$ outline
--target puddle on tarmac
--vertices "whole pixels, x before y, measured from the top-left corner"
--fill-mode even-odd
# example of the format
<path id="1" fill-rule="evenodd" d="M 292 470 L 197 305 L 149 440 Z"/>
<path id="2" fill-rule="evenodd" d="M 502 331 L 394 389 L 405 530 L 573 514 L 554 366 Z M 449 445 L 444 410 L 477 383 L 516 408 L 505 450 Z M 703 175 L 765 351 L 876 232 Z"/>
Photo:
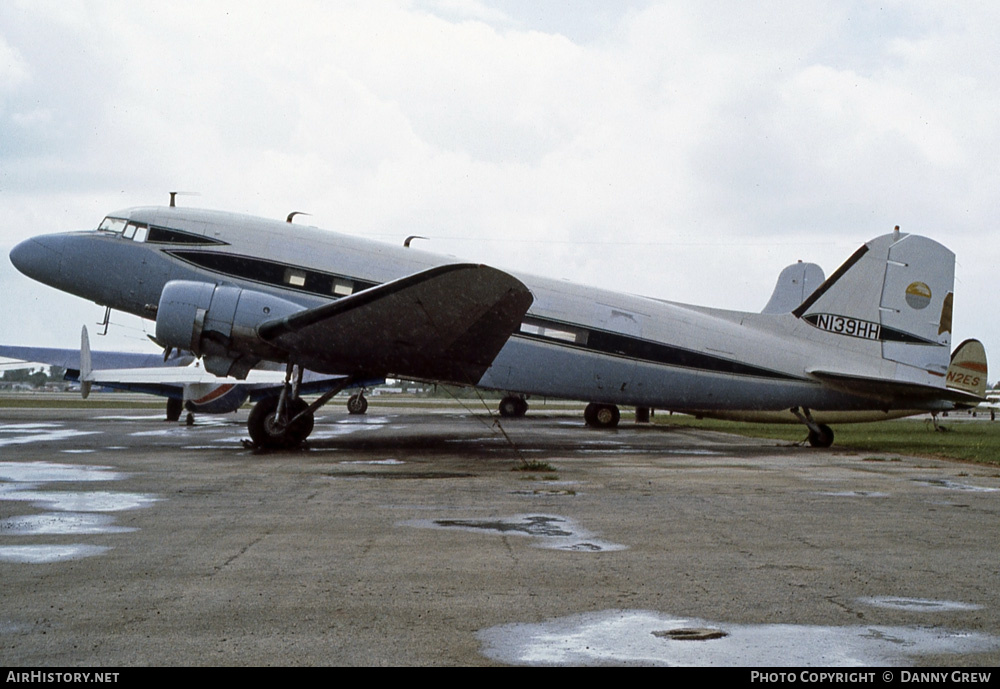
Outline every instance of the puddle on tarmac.
<path id="1" fill-rule="evenodd" d="M 108 466 L 99 466 L 79 465 L 44 462 L 0 462 L 0 481 L 27 482 L 39 483 L 50 482 L 109 481 L 119 480 L 125 478 L 126 474 L 119 472 Z"/>
<path id="2" fill-rule="evenodd" d="M 936 628 L 866 625 L 838 627 L 785 624 L 728 624 L 698 619 L 674 617 L 659 612 L 638 610 L 610 610 L 566 617 L 535 624 L 509 624 L 482 630 L 476 634 L 483 645 L 482 653 L 491 660 L 516 665 L 553 665 L 768 666 L 869 666 L 910 665 L 916 657 L 933 654 L 967 654 L 994 651 L 1000 647 L 1000 637 L 980 633 Z M 692 629 L 707 629 L 719 632 L 702 638 L 675 633 Z"/>
<path id="3" fill-rule="evenodd" d="M 891 496 L 887 493 L 871 491 L 831 491 L 829 492 L 816 492 L 813 494 L 817 495 L 833 497 L 850 497 L 873 498 L 886 498 Z"/>
<path id="4" fill-rule="evenodd" d="M 961 483 L 946 479 L 912 479 L 913 481 L 936 487 L 965 492 L 996 492 L 1000 489 L 988 487 L 984 487 Z"/>
<path id="5" fill-rule="evenodd" d="M 359 419 L 343 419 L 330 424 L 317 425 L 314 431 L 309 437 L 311 441 L 315 440 L 337 438 L 389 424 L 389 417 L 363 417 Z"/>
<path id="6" fill-rule="evenodd" d="M 73 492 L 69 491 L 39 491 L 17 486 L 10 489 L 0 484 L 0 500 L 26 501 L 43 508 L 62 511 L 107 512 L 121 511 L 146 507 L 159 499 L 145 494 L 131 493 L 119 493 L 108 491 Z"/>
<path id="7" fill-rule="evenodd" d="M 99 420 L 111 420 L 132 421 L 155 420 L 160 420 L 164 419 L 164 415 L 161 412 L 160 414 L 140 415 L 107 415 L 96 417 Z"/>
<path id="8" fill-rule="evenodd" d="M 52 423 L 24 423 L 22 424 L 6 424 L 0 425 L 0 443 L 0 447 L 13 445 L 60 440 L 99 433 L 96 431 L 83 431 L 63 428 L 62 424 Z"/>
<path id="9" fill-rule="evenodd" d="M 513 517 L 490 519 L 445 519 L 408 521 L 406 525 L 420 528 L 453 529 L 481 532 L 494 532 L 504 535 L 528 536 L 538 539 L 538 547 L 561 550 L 584 552 L 602 552 L 624 550 L 628 546 L 601 541 L 569 519 L 551 515 L 519 515 Z"/>
<path id="10" fill-rule="evenodd" d="M 901 597 L 882 596 L 878 597 L 859 598 L 858 602 L 878 607 L 905 610 L 917 612 L 945 612 L 979 610 L 982 606 L 975 604 L 951 601 Z"/>
<path id="11" fill-rule="evenodd" d="M 345 465 L 401 465 L 406 463 L 404 461 L 393 458 L 386 458 L 388 459 L 376 460 L 362 460 L 344 461 L 338 462 L 338 464 Z"/>
<path id="12" fill-rule="evenodd" d="M 74 512 L 63 512 L 13 517 L 0 520 L 0 535 L 72 535 L 117 533 L 135 531 L 134 528 L 114 526 L 114 517 L 109 515 Z"/>
<path id="13" fill-rule="evenodd" d="M 0 501 L 21 502 L 46 510 L 55 510 L 39 514 L 19 515 L 0 520 L 0 536 L 17 538 L 24 536 L 109 534 L 136 531 L 130 527 L 115 526 L 115 517 L 106 513 L 147 507 L 159 499 L 151 495 L 127 492 L 80 490 L 50 491 L 37 488 L 52 483 L 86 483 L 98 481 L 119 481 L 129 475 L 107 466 L 72 465 L 49 462 L 0 462 Z M 38 544 L 34 545 L 0 545 L 0 560 L 23 563 L 43 563 L 94 556 L 107 552 L 108 547 L 79 544 L 67 545 Z"/>
<path id="14" fill-rule="evenodd" d="M 81 544 L 72 544 L 68 545 L 35 545 L 13 546 L 0 546 L 0 561 L 33 564 L 40 564 L 79 559 L 99 555 L 111 549 L 110 547 Z"/>

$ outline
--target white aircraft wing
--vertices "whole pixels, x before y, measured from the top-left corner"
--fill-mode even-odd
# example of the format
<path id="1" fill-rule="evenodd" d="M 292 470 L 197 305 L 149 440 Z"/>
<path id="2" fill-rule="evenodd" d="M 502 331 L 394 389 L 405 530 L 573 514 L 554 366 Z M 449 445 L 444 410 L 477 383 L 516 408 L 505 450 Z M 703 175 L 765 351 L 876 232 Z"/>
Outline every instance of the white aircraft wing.
<path id="1" fill-rule="evenodd" d="M 525 285 L 513 276 L 485 265 L 453 264 L 429 269 L 355 294 L 321 306 L 260 324 L 257 334 L 267 342 L 290 353 L 310 369 L 329 372 L 439 380 L 470 384 L 478 381 L 519 324 L 534 299 Z"/>
<path id="2" fill-rule="evenodd" d="M 194 359 L 189 353 L 183 353 L 179 356 L 175 353 L 165 363 L 162 354 L 154 354 L 104 351 L 92 351 L 92 365 L 99 368 L 164 368 L 185 366 Z M 80 358 L 80 349 L 74 349 L 0 345 L 0 357 L 27 362 L 57 366 L 68 369 L 77 370 L 81 369 Z"/>
<path id="3" fill-rule="evenodd" d="M 197 362 L 191 365 L 180 367 L 156 368 L 102 369 L 81 373 L 81 381 L 102 384 L 169 384 L 178 385 L 203 383 L 221 385 L 234 384 L 259 384 L 282 385 L 284 378 L 284 373 L 280 371 L 251 370 L 246 379 L 224 378 L 212 375 Z"/>

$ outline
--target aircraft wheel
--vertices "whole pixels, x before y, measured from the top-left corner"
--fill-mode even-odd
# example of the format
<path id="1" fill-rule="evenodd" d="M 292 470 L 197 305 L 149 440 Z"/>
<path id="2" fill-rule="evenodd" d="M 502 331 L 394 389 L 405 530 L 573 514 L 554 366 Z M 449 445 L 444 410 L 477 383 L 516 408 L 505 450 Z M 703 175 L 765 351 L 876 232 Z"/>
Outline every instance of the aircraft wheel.
<path id="1" fill-rule="evenodd" d="M 499 402 L 499 412 L 502 417 L 511 418 L 516 418 L 523 417 L 526 413 L 528 408 L 528 404 L 523 398 L 515 396 L 506 396 Z"/>
<path id="2" fill-rule="evenodd" d="M 307 414 L 288 426 L 277 425 L 274 418 L 279 399 L 278 397 L 268 397 L 257 403 L 251 411 L 248 420 L 248 431 L 255 445 L 259 447 L 274 449 L 296 447 L 307 438 L 313 429 L 314 423 L 313 413 Z M 308 406 L 300 397 L 287 402 L 287 414 L 289 418 L 294 417 Z"/>
<path id="3" fill-rule="evenodd" d="M 833 444 L 834 434 L 830 427 L 824 424 L 820 424 L 818 433 L 811 430 L 809 431 L 808 440 L 811 446 L 823 448 L 829 447 Z"/>
<path id="4" fill-rule="evenodd" d="M 587 405 L 584 412 L 584 418 L 587 425 L 596 428 L 612 428 L 618 425 L 620 418 L 620 412 L 616 405 L 600 404 L 592 403 Z"/>
<path id="5" fill-rule="evenodd" d="M 174 398 L 168 398 L 166 405 L 166 421 L 175 422 L 179 420 L 183 409 L 183 400 Z"/>
<path id="6" fill-rule="evenodd" d="M 350 396 L 347 405 L 348 414 L 357 415 L 361 415 L 366 413 L 368 406 L 366 398 L 360 393 Z"/>

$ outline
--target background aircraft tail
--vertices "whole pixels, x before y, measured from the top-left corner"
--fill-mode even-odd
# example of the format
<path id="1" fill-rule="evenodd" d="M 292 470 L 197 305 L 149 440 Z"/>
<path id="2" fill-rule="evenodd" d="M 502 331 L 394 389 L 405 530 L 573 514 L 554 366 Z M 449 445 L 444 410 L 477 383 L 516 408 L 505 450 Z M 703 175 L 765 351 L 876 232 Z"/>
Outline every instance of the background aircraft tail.
<path id="1" fill-rule="evenodd" d="M 952 355 L 946 378 L 946 384 L 948 388 L 954 389 L 970 393 L 982 398 L 986 398 L 987 376 L 988 370 L 985 349 L 980 341 L 973 339 L 969 339 L 964 341 L 957 347 Z"/>
<path id="2" fill-rule="evenodd" d="M 833 338 L 844 338 L 842 346 L 849 347 L 848 342 L 866 342 L 880 347 L 884 359 L 916 367 L 940 376 L 946 375 L 950 361 L 950 352 L 955 256 L 947 247 L 925 237 L 900 233 L 897 228 L 895 232 L 875 238 L 863 246 L 800 305 L 793 311 L 794 315 Z"/>

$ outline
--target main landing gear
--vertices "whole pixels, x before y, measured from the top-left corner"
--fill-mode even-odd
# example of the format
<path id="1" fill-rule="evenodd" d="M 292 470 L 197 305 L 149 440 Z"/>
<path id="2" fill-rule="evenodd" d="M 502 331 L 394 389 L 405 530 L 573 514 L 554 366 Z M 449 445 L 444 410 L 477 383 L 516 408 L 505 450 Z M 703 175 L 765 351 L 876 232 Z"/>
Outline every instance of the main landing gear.
<path id="1" fill-rule="evenodd" d="M 170 422 L 176 422 L 179 420 L 183 410 L 183 400 L 178 398 L 167 398 L 166 407 L 166 420 Z"/>
<path id="2" fill-rule="evenodd" d="M 802 407 L 803 408 L 795 407 L 789 410 L 801 421 L 809 428 L 808 441 L 812 447 L 826 448 L 831 446 L 834 438 L 834 434 L 831 428 L 824 424 L 819 424 L 815 422 L 808 408 Z"/>
<path id="3" fill-rule="evenodd" d="M 524 416 L 528 409 L 528 403 L 523 397 L 510 395 L 504 397 L 499 404 L 499 413 L 501 417 L 510 418 L 519 418 Z"/>
<path id="4" fill-rule="evenodd" d="M 279 411 L 283 395 L 264 398 L 254 406 L 248 418 L 248 430 L 252 440 L 257 447 L 272 449 L 289 448 L 299 446 L 313 430 L 314 422 L 313 412 L 308 410 L 307 402 L 298 397 L 285 399 L 284 409 Z"/>
<path id="5" fill-rule="evenodd" d="M 298 393 L 302 379 L 302 368 L 288 364 L 286 371 L 285 382 L 280 395 L 262 399 L 252 409 L 248 419 L 248 431 L 255 447 L 265 449 L 284 449 L 296 447 L 303 443 L 313 430 L 314 424 L 314 412 L 339 392 L 355 383 L 355 379 L 347 378 L 310 404 L 301 399 Z M 293 371 L 295 375 L 294 384 L 292 381 Z"/>
<path id="6" fill-rule="evenodd" d="M 620 420 L 620 412 L 617 406 L 608 404 L 589 403 L 584 411 L 584 419 L 586 424 L 591 427 L 598 428 L 611 428 L 617 426 Z"/>

